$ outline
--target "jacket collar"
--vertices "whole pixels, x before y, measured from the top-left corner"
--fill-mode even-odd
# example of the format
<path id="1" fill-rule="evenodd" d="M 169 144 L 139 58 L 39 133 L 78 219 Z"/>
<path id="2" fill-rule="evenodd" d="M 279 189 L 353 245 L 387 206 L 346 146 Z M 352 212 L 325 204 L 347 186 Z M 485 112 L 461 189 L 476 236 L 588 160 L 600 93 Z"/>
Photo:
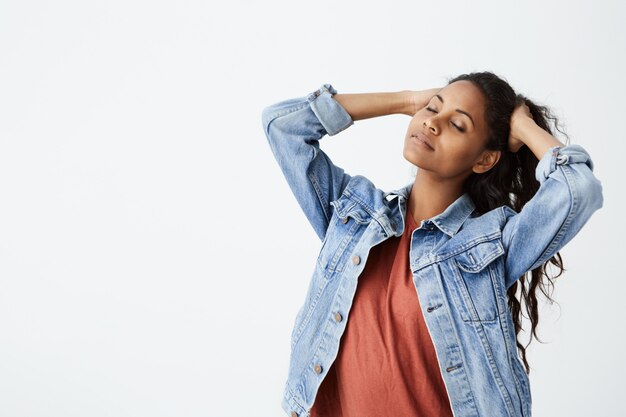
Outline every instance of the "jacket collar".
<path id="1" fill-rule="evenodd" d="M 465 192 L 451 204 L 441 213 L 429 219 L 442 231 L 451 237 L 457 233 L 467 218 L 472 214 L 475 209 L 475 205 L 468 193 Z M 413 185 L 414 181 L 411 182 L 400 188 L 385 193 L 384 197 L 391 196 L 399 196 L 401 210 L 405 220 L 407 215 L 407 203 L 409 195 Z"/>

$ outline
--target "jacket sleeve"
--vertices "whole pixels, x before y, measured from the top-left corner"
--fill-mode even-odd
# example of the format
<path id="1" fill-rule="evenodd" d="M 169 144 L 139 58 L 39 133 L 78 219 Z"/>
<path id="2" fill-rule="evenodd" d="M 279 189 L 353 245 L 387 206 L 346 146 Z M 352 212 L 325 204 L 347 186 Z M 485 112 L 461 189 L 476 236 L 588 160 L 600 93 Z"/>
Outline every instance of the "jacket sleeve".
<path id="1" fill-rule="evenodd" d="M 523 207 L 519 213 L 504 205 L 506 221 L 503 228 L 502 239 L 507 253 L 505 264 L 507 289 L 526 272 L 538 267 L 552 257 L 579 232 L 594 212 L 603 206 L 603 195 L 601 182 L 593 175 L 593 163 L 588 153 L 581 145 L 574 145 L 550 147 L 536 166 L 535 177 L 540 183 L 540 187 L 535 195 Z"/>
<path id="2" fill-rule="evenodd" d="M 264 108 L 262 114 L 263 128 L 273 154 L 301 208 L 320 239 L 324 239 L 332 213 L 330 202 L 335 200 L 340 196 L 351 177 L 344 169 L 335 165 L 327 154 L 320 149 L 319 140 L 327 134 L 332 137 L 355 123 L 345 109 L 331 97 L 338 92 L 329 84 L 323 84 L 320 88 L 304 97 L 285 100 Z"/>

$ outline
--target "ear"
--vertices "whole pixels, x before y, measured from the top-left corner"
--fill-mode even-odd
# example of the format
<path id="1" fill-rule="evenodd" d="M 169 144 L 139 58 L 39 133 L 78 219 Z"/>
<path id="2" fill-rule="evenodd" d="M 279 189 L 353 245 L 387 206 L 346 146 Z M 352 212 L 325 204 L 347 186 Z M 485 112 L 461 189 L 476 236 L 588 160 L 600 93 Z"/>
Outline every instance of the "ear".
<path id="1" fill-rule="evenodd" d="M 499 160 L 501 155 L 501 151 L 497 150 L 484 150 L 478 160 L 471 169 L 476 173 L 482 173 L 486 172 L 492 168 Z"/>

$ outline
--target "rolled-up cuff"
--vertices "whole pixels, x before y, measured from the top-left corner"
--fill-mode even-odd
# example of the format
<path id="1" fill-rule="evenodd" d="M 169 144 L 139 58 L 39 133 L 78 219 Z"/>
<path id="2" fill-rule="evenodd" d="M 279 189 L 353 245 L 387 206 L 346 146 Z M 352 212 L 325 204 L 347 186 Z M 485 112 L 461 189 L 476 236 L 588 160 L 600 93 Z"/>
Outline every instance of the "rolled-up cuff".
<path id="1" fill-rule="evenodd" d="M 555 171 L 558 165 L 574 163 L 586 163 L 593 172 L 593 162 L 589 154 L 581 145 L 575 144 L 571 145 L 550 147 L 545 153 L 537 165 L 535 172 L 535 177 L 541 184 L 545 181 L 553 171 Z"/>
<path id="2" fill-rule="evenodd" d="M 319 89 L 311 93 L 306 97 L 310 104 L 312 110 L 317 117 L 329 136 L 333 136 L 351 126 L 354 122 L 348 112 L 335 100 L 331 97 L 338 92 L 331 84 L 325 83 Z"/>

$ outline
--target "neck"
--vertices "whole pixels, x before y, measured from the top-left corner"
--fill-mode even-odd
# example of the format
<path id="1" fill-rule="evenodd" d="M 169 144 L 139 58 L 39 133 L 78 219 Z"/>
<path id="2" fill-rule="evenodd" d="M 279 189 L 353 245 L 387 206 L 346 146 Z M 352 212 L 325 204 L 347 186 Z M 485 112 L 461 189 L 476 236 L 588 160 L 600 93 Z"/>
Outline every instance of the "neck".
<path id="1" fill-rule="evenodd" d="M 418 225 L 424 220 L 435 216 L 443 212 L 446 208 L 460 197 L 463 193 L 462 186 L 463 182 L 458 178 L 448 179 L 435 177 L 428 171 L 419 168 L 411 189 L 407 205 L 407 212 L 411 214 Z"/>

